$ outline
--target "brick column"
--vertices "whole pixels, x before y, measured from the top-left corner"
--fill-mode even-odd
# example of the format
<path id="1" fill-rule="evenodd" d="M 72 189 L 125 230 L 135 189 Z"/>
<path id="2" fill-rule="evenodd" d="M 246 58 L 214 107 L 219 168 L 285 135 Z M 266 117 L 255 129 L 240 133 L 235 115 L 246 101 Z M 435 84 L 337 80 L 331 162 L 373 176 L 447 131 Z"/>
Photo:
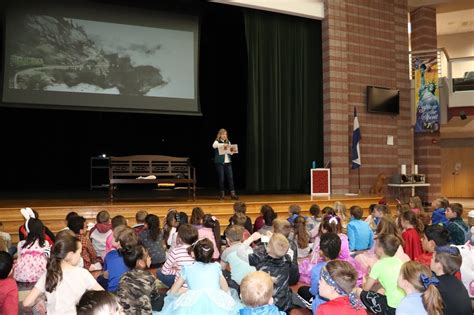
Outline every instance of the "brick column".
<path id="1" fill-rule="evenodd" d="M 349 139 L 347 135 L 347 130 L 349 123 L 349 116 L 347 115 L 348 101 L 348 72 L 347 61 L 348 57 L 347 46 L 346 13 L 346 1 L 342 0 L 325 0 L 325 18 L 322 23 L 323 75 L 323 103 L 324 125 L 324 161 L 331 161 L 331 182 L 333 194 L 342 194 L 348 192 L 349 186 Z"/>
<path id="2" fill-rule="evenodd" d="M 415 150 L 414 148 L 415 164 L 419 164 L 419 173 L 426 175 L 426 179 L 431 185 L 428 189 L 418 189 L 424 200 L 431 201 L 441 195 L 441 158 L 440 135 L 439 131 L 432 133 L 416 133 L 414 137 Z M 410 13 L 410 18 L 412 31 L 411 36 L 411 47 L 412 51 L 429 50 L 437 50 L 436 19 L 436 10 L 428 7 L 420 7 Z"/>
<path id="3" fill-rule="evenodd" d="M 324 160 L 331 160 L 333 194 L 358 191 L 358 172 L 350 169 L 350 156 L 353 122 L 353 108 L 357 109 L 362 135 L 362 139 L 360 144 L 362 164 L 360 169 L 361 193 L 368 194 L 370 188 L 380 174 L 384 174 L 387 178 L 397 173 L 399 164 L 411 164 L 413 156 L 411 125 L 410 88 L 408 61 L 407 0 L 386 1 L 382 0 L 367 1 L 347 0 L 325 0 L 325 18 L 322 23 L 323 73 L 324 143 Z M 368 113 L 366 109 L 366 86 L 379 86 L 400 90 L 400 115 L 391 116 L 380 114 Z M 395 146 L 387 145 L 387 136 L 393 136 Z"/>

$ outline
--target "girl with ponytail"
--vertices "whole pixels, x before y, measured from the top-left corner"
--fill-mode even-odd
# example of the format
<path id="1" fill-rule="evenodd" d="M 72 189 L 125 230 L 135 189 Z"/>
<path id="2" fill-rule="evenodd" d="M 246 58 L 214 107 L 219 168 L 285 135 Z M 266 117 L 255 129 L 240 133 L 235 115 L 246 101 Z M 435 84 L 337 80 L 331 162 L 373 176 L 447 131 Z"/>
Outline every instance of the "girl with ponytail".
<path id="1" fill-rule="evenodd" d="M 70 234 L 64 234 L 64 236 L 56 240 L 51 252 L 51 256 L 47 264 L 46 271 L 39 279 L 35 286 L 22 303 L 26 307 L 30 307 L 34 305 L 36 300 L 41 294 L 45 294 L 47 299 L 47 315 L 64 314 L 76 314 L 76 305 L 85 291 L 90 290 L 104 290 L 87 270 L 76 266 L 80 262 L 82 246 L 78 238 Z"/>
<path id="2" fill-rule="evenodd" d="M 401 223 L 404 230 L 402 234 L 402 237 L 404 241 L 403 248 L 404 252 L 409 256 L 411 260 L 414 260 L 423 253 L 421 241 L 421 237 L 424 229 L 423 223 L 418 218 L 416 214 L 413 211 L 409 210 L 405 211 L 401 214 Z"/>
<path id="3" fill-rule="evenodd" d="M 220 230 L 220 224 L 216 217 L 210 214 L 205 214 L 202 219 L 202 228 L 198 229 L 199 240 L 200 239 L 208 238 L 213 244 L 214 248 L 212 259 L 217 260 L 220 256 L 220 247 L 221 243 Z"/>
<path id="4" fill-rule="evenodd" d="M 46 242 L 44 232 L 44 227 L 40 219 L 28 218 L 25 224 L 26 231 L 28 232 L 26 239 L 19 242 L 17 247 L 18 249 L 18 257 L 13 270 L 13 276 L 17 282 L 27 282 L 32 283 L 36 282 L 45 271 L 47 262 L 50 252 L 50 246 L 48 242 Z"/>
<path id="5" fill-rule="evenodd" d="M 296 242 L 297 246 L 298 258 L 303 258 L 308 256 L 311 248 L 309 243 L 310 237 L 306 227 L 306 219 L 302 216 L 298 216 L 294 219 L 293 226 L 293 237 Z"/>
<path id="6" fill-rule="evenodd" d="M 398 315 L 409 315 L 418 314 L 439 315 L 443 315 L 443 300 L 437 288 L 439 281 L 436 277 L 432 275 L 430 268 L 415 261 L 408 261 L 402 265 L 402 266 L 398 280 L 398 286 L 405 291 L 406 295 L 401 301 L 397 308 L 396 313 Z"/>

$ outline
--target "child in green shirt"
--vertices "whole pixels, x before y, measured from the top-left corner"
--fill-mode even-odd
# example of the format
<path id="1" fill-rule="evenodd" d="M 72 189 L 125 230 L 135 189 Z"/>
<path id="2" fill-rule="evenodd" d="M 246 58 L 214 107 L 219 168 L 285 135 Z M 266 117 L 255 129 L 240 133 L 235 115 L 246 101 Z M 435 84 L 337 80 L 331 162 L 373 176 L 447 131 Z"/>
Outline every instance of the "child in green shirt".
<path id="1" fill-rule="evenodd" d="M 394 256 L 401 242 L 399 238 L 391 234 L 383 234 L 378 236 L 375 252 L 379 260 L 372 268 L 367 279 L 363 285 L 362 289 L 357 290 L 362 302 L 368 310 L 375 314 L 384 314 L 395 315 L 396 308 L 405 295 L 404 291 L 399 288 L 397 284 L 399 274 L 403 263 L 400 259 Z M 372 290 L 377 280 L 384 289 L 384 295 Z"/>

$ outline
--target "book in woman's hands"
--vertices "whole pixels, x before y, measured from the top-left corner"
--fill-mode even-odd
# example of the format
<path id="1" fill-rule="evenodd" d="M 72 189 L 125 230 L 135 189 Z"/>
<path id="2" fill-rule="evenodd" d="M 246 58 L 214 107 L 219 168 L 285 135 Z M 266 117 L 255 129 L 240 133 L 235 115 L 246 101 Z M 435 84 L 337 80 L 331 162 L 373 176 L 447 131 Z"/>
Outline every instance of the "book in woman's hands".
<path id="1" fill-rule="evenodd" d="M 238 153 L 238 145 L 236 144 L 229 145 L 221 144 L 218 147 L 218 151 L 219 155 L 222 155 L 227 154 L 232 155 Z"/>

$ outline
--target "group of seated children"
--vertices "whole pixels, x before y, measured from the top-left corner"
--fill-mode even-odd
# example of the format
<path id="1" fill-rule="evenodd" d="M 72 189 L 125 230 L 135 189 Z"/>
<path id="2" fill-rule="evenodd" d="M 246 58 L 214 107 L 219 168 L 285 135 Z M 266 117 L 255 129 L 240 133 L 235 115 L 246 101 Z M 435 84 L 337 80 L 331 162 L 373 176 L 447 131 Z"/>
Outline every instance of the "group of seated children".
<path id="1" fill-rule="evenodd" d="M 29 208 L 21 209 L 26 221 L 19 230 L 21 237 L 14 260 L 8 247 L 0 251 L 0 314 L 18 314 L 18 291 L 15 281 L 36 284 L 23 301 L 24 307 L 33 307 L 38 311 L 43 306 L 48 314 L 272 314 L 290 313 L 294 308 L 307 308 L 316 315 L 343 314 L 353 315 L 366 314 L 472 314 L 471 298 L 474 294 L 472 260 L 462 258 L 461 251 L 470 257 L 471 228 L 462 220 L 463 206 L 441 198 L 434 201 L 433 223 L 419 200 L 415 198 L 407 205 L 399 204 L 397 216 L 392 218 L 389 206 L 383 202 L 370 206 L 370 214 L 364 222 L 362 207 L 352 205 L 348 212 L 343 202 L 321 209 L 316 205 L 311 206 L 308 217 L 303 216 L 301 206 L 290 205 L 288 219 L 280 219 L 270 205 L 264 205 L 254 225 L 246 213 L 246 204 L 237 201 L 222 238 L 218 219 L 198 207 L 194 208 L 188 221 L 188 214 L 171 208 L 165 218 L 162 230 L 158 215 L 140 211 L 136 214 L 136 225 L 129 227 L 125 217 L 118 215 L 111 218 L 107 211 L 100 211 L 93 226 L 87 226 L 85 218 L 74 212 L 67 215 L 67 227 L 54 236 L 44 225 L 36 213 Z M 290 288 L 300 282 L 297 293 Z M 90 271 L 97 271 L 95 278 Z"/>

